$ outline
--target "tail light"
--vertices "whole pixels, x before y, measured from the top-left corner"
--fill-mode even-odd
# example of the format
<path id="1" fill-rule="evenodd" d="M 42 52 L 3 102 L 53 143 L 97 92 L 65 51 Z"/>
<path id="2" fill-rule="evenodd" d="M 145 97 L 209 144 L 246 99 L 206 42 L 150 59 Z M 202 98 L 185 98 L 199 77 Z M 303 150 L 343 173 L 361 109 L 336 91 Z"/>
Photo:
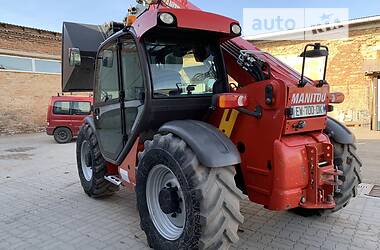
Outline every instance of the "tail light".
<path id="1" fill-rule="evenodd" d="M 339 92 L 334 92 L 336 93 L 330 93 L 328 94 L 329 102 L 332 103 L 343 103 L 345 99 L 345 97 L 343 93 Z"/>
<path id="2" fill-rule="evenodd" d="M 248 105 L 248 98 L 246 94 L 232 93 L 222 93 L 224 94 L 220 94 L 216 95 L 216 106 L 223 109 L 232 109 L 236 108 L 247 107 Z"/>

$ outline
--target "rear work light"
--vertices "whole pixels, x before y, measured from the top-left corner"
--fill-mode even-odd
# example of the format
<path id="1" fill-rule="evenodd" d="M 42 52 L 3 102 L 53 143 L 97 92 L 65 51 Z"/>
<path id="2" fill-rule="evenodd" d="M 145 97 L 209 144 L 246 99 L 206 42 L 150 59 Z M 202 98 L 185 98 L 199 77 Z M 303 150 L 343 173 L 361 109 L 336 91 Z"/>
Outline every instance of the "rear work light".
<path id="1" fill-rule="evenodd" d="M 246 94 L 232 93 L 222 93 L 224 94 L 220 94 L 216 95 L 216 106 L 223 109 L 232 109 L 236 108 L 247 107 L 248 105 L 248 98 Z"/>
<path id="2" fill-rule="evenodd" d="M 330 93 L 328 94 L 328 98 L 330 103 L 343 103 L 345 99 L 345 97 L 343 93 L 339 92 L 334 92 L 336 93 Z"/>

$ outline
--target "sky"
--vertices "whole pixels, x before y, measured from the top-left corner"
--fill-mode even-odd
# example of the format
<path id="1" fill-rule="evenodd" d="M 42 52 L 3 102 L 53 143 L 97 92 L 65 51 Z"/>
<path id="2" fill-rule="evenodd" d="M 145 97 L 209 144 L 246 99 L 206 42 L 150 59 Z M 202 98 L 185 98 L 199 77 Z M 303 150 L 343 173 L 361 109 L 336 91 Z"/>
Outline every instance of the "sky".
<path id="1" fill-rule="evenodd" d="M 129 7 L 136 2 L 132 0 L 114 0 L 110 1 L 88 0 L 65 0 L 61 1 L 43 0 L 0 0 L 0 22 L 3 22 L 53 31 L 61 31 L 63 21 L 67 21 L 94 24 L 102 24 L 110 20 L 121 21 L 126 14 Z M 374 15 L 380 15 L 380 4 L 379 0 L 321 0 L 317 1 L 305 0 L 223 0 L 193 0 L 192 2 L 199 7 L 204 10 L 228 16 L 238 20 L 242 22 L 243 8 L 349 8 L 350 19 Z"/>

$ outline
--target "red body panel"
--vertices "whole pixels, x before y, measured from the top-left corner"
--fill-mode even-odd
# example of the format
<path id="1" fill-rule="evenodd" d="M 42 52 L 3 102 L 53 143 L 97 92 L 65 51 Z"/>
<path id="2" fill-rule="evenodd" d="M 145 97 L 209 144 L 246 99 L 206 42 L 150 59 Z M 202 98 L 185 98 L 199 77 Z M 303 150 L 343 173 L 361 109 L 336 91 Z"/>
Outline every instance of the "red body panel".
<path id="1" fill-rule="evenodd" d="M 88 115 L 70 115 L 54 114 L 53 109 L 54 103 L 59 102 L 89 102 L 92 106 L 93 99 L 92 97 L 70 96 L 52 96 L 49 102 L 47 114 L 47 124 L 46 131 L 48 135 L 53 135 L 54 131 L 57 127 L 65 127 L 69 128 L 73 136 L 77 136 L 79 132 L 80 127 L 83 123 L 84 118 Z"/>
<path id="2" fill-rule="evenodd" d="M 119 175 L 122 176 L 123 184 L 125 186 L 129 188 L 133 188 L 136 184 L 136 173 L 137 159 L 137 155 L 139 151 L 139 144 L 140 138 L 137 138 L 132 148 L 129 152 L 125 159 L 124 159 L 122 163 L 118 168 Z M 127 175 L 128 179 L 125 178 Z"/>

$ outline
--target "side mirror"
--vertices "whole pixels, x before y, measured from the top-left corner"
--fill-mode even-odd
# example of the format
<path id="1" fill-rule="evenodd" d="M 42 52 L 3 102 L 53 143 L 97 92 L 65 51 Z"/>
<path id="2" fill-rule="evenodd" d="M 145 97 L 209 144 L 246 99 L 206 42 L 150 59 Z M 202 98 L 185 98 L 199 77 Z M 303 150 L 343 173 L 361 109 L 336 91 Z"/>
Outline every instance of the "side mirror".
<path id="1" fill-rule="evenodd" d="M 104 50 L 103 53 L 102 59 L 102 63 L 103 67 L 112 68 L 113 66 L 113 51 L 111 50 Z"/>
<path id="2" fill-rule="evenodd" d="M 78 48 L 69 48 L 69 65 L 74 67 L 76 66 L 80 66 L 81 64 L 81 60 L 80 49 Z"/>

